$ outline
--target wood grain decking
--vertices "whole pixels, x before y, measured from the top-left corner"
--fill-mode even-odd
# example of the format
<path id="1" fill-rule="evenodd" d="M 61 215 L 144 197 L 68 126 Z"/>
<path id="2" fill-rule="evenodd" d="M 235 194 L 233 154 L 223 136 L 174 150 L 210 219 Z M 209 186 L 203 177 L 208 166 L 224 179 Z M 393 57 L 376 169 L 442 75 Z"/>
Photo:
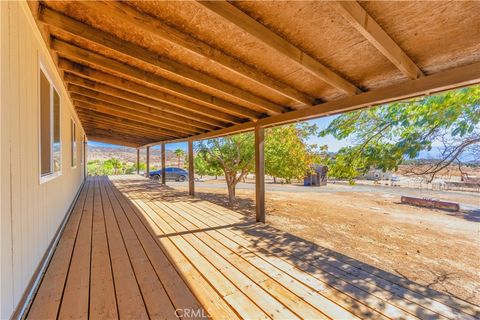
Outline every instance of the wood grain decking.
<path id="1" fill-rule="evenodd" d="M 86 181 L 29 311 L 28 319 L 77 318 L 174 319 L 178 318 L 251 319 L 267 318 L 286 319 L 356 319 L 360 318 L 377 319 L 383 318 L 400 319 L 422 318 L 437 319 L 473 319 L 480 316 L 480 308 L 459 299 L 440 293 L 280 231 L 266 225 L 254 223 L 254 219 L 205 201 L 188 198 L 185 194 L 137 176 L 122 178 L 92 177 Z"/>

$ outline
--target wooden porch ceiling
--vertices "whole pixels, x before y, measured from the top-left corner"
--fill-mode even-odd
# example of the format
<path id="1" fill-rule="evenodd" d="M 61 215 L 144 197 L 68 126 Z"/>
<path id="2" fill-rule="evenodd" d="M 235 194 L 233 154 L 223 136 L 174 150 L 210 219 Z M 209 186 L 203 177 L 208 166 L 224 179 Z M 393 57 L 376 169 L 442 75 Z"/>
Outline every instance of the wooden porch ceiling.
<path id="1" fill-rule="evenodd" d="M 253 129 L 254 125 L 268 126 L 301 120 L 473 84 L 480 82 L 480 22 L 476 13 L 480 11 L 479 2 L 225 2 L 173 2 L 31 1 L 30 7 L 48 45 L 90 139 L 94 136 L 139 146 L 165 141 L 206 138 Z M 101 127 L 112 124 L 110 130 Z"/>

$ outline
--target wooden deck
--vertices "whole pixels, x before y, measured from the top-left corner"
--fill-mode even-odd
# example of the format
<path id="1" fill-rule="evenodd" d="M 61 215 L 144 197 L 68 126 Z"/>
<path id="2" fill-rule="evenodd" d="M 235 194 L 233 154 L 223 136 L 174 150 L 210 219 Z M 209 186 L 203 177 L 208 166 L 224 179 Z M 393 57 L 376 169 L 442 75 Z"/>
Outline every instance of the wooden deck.
<path id="1" fill-rule="evenodd" d="M 157 318 L 166 319 L 211 317 L 215 319 L 262 318 L 291 319 L 300 318 L 315 319 L 444 318 L 473 319 L 480 316 L 480 308 L 461 300 L 435 291 L 298 238 L 268 226 L 256 223 L 251 218 L 208 202 L 188 198 L 185 194 L 140 177 L 90 178 L 86 181 L 29 311 L 28 318 L 37 319 L 72 318 L 124 318 L 128 319 Z"/>

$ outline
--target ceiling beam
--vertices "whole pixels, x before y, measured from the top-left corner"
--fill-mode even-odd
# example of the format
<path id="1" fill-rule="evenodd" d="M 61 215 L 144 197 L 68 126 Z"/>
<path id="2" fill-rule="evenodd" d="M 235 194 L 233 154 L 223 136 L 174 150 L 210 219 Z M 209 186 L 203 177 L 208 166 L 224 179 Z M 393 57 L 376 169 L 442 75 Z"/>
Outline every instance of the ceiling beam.
<path id="1" fill-rule="evenodd" d="M 219 128 L 217 127 L 207 125 L 200 122 L 165 112 L 134 102 L 126 100 L 89 89 L 80 86 L 69 84 L 67 89 L 71 92 L 112 104 L 122 107 L 128 110 L 132 110 L 134 114 L 145 114 L 150 116 L 154 119 L 166 120 L 171 122 L 172 124 L 191 129 L 200 132 L 206 130 L 214 130 Z"/>
<path id="2" fill-rule="evenodd" d="M 68 84 L 73 84 L 78 86 L 107 94 L 112 96 L 119 97 L 126 100 L 139 103 L 157 110 L 163 111 L 197 121 L 215 127 L 225 127 L 228 125 L 224 122 L 220 121 L 193 112 L 160 102 L 156 100 L 149 98 L 123 90 L 91 80 L 84 78 L 65 72 L 64 75 L 64 81 Z"/>
<path id="3" fill-rule="evenodd" d="M 92 135 L 88 135 L 89 142 L 90 141 L 94 141 L 111 144 L 129 147 L 133 148 L 137 148 L 141 146 L 141 144 L 137 143 L 123 141 L 115 139 L 99 136 Z"/>
<path id="4" fill-rule="evenodd" d="M 231 127 L 190 137 L 188 139 L 198 140 L 209 139 L 238 133 L 253 130 L 256 125 L 269 127 L 318 118 L 374 106 L 431 94 L 473 85 L 480 84 L 480 62 L 471 64 L 436 73 L 432 75 L 427 76 L 363 93 L 319 104 L 306 109 L 298 110 L 283 114 L 259 120 L 257 123 L 250 122 L 233 126 Z M 166 142 L 176 142 L 185 141 L 185 139 L 173 139 Z M 153 143 L 149 146 L 157 144 Z"/>
<path id="5" fill-rule="evenodd" d="M 127 129 L 130 131 L 126 131 L 126 128 L 110 124 L 107 124 L 101 121 L 91 120 L 86 117 L 81 118 L 85 123 L 85 131 L 95 128 L 107 130 L 113 130 L 120 134 L 132 135 L 144 139 L 148 139 L 156 141 L 166 140 L 174 138 L 167 135 L 162 135 L 157 133 L 153 134 L 148 132 L 138 131 Z"/>
<path id="6" fill-rule="evenodd" d="M 94 127 L 88 127 L 88 126 L 84 129 L 90 134 L 101 134 L 105 136 L 109 136 L 113 138 L 117 138 L 120 140 L 124 140 L 133 142 L 150 141 L 156 141 L 151 137 L 139 136 L 128 134 L 111 129 L 106 129 Z M 159 139 L 160 141 L 163 139 Z"/>
<path id="7" fill-rule="evenodd" d="M 110 103 L 102 101 L 82 95 L 75 93 L 71 93 L 70 96 L 76 103 L 85 103 L 89 104 L 83 108 L 89 108 L 93 110 L 99 111 L 120 117 L 134 120 L 145 123 L 156 125 L 173 133 L 177 133 L 190 134 L 199 133 L 198 129 L 197 131 L 192 129 L 171 124 L 172 123 L 168 121 L 155 118 L 143 113 L 138 113 Z M 204 132 L 204 130 L 200 131 L 200 132 Z"/>
<path id="8" fill-rule="evenodd" d="M 118 122 L 118 120 L 113 120 L 109 118 L 103 117 L 102 118 L 100 114 L 92 112 L 80 108 L 76 108 L 81 119 L 82 123 L 89 123 L 109 126 L 121 130 L 128 130 L 129 132 L 136 133 L 149 136 L 172 136 L 164 133 L 161 129 L 152 129 L 143 127 L 133 123 Z"/>
<path id="9" fill-rule="evenodd" d="M 141 85 L 132 81 L 115 76 L 65 59 L 60 58 L 58 62 L 59 68 L 65 71 L 83 78 L 86 78 L 107 85 L 113 86 L 119 89 L 126 90 L 130 92 L 148 97 L 188 111 L 198 113 L 204 116 L 228 123 L 241 123 L 244 121 L 237 117 L 204 106 L 163 92 L 146 86 Z"/>
<path id="10" fill-rule="evenodd" d="M 337 1 L 335 2 L 331 2 L 347 21 L 351 24 L 373 45 L 399 69 L 404 74 L 411 79 L 416 79 L 425 75 L 423 73 L 415 63 L 401 48 L 366 11 L 357 1 Z"/>
<path id="11" fill-rule="evenodd" d="M 233 57 L 191 36 L 165 24 L 153 17 L 145 13 L 138 11 L 127 4 L 118 1 L 92 2 L 85 1 L 81 4 L 92 9 L 92 10 L 106 12 L 110 17 L 129 24 L 136 29 L 140 29 L 156 37 L 181 47 L 192 53 L 204 57 L 221 65 L 225 68 L 244 78 L 254 81 L 256 84 L 273 91 L 297 102 L 301 105 L 312 105 L 314 99 L 286 84 L 279 81 Z"/>
<path id="12" fill-rule="evenodd" d="M 45 43 L 52 59 L 54 61 L 55 67 L 61 78 L 62 74 L 62 70 L 57 67 L 56 63 L 58 60 L 58 56 L 54 50 L 50 49 L 50 45 L 51 37 L 49 27 L 44 24 L 40 21 L 40 14 L 43 7 L 40 2 L 41 1 L 35 0 L 28 0 L 27 4 L 31 12 L 36 24 Z"/>
<path id="13" fill-rule="evenodd" d="M 334 87 L 350 95 L 353 95 L 361 92 L 361 90 L 351 83 L 336 73 L 305 52 L 278 35 L 256 20 L 226 1 L 199 1 L 199 3 L 224 19 L 235 25 L 278 52 L 312 75 Z"/>
<path id="14" fill-rule="evenodd" d="M 123 134 L 130 135 L 143 139 L 147 139 L 155 141 L 160 141 L 164 140 L 175 139 L 167 135 L 154 134 L 146 132 L 138 131 L 125 131 L 125 128 L 119 127 L 111 124 L 107 124 L 102 122 L 96 122 L 84 117 L 85 125 L 85 131 L 87 131 L 95 128 L 107 130 L 113 130 L 119 134 Z"/>
<path id="15" fill-rule="evenodd" d="M 110 72 L 116 73 L 131 79 L 135 79 L 144 83 L 155 86 L 170 93 L 223 112 L 254 120 L 264 117 L 264 114 L 258 112 L 250 109 L 227 101 L 189 87 L 184 86 L 149 72 L 117 61 L 88 50 L 79 47 L 55 38 L 51 39 L 51 48 L 56 51 L 59 55 L 75 61 L 81 61 L 88 64 L 92 64 Z"/>
<path id="16" fill-rule="evenodd" d="M 93 126 L 91 125 L 97 126 L 101 128 L 108 129 L 110 128 L 119 131 L 130 133 L 143 136 L 156 137 L 162 137 L 160 138 L 166 137 L 159 130 L 155 131 L 137 127 L 129 126 L 123 124 L 119 124 L 114 121 L 110 121 L 98 118 L 94 116 L 87 113 L 79 112 L 79 116 L 81 113 L 81 118 L 82 124 L 87 125 Z"/>
<path id="17" fill-rule="evenodd" d="M 108 139 L 125 141 L 126 143 L 133 144 L 140 144 L 144 141 L 151 141 L 151 139 L 143 139 L 133 138 L 121 137 L 113 135 L 109 133 L 105 133 L 100 131 L 93 130 L 90 132 L 86 134 L 88 135 L 92 135 L 98 137 L 108 138 Z"/>
<path id="18" fill-rule="evenodd" d="M 132 141 L 152 140 L 157 139 L 166 139 L 165 137 L 159 138 L 155 138 L 154 136 L 138 135 L 128 133 L 111 128 L 104 128 L 93 125 L 87 125 L 85 128 L 88 132 L 93 133 L 91 132 L 101 133 L 106 135 L 110 135 L 113 137 L 121 137 L 122 139 L 126 139 Z"/>
<path id="19" fill-rule="evenodd" d="M 115 122 L 122 123 L 136 124 L 137 126 L 149 128 L 153 130 L 156 130 L 161 133 L 173 137 L 180 135 L 184 137 L 190 134 L 182 134 L 178 132 L 170 130 L 151 122 L 147 122 L 143 119 L 126 115 L 121 115 L 115 114 L 114 116 L 109 109 L 103 108 L 87 103 L 80 101 L 73 100 L 74 105 L 76 109 L 81 110 L 87 110 L 102 117 L 106 119 L 114 119 Z"/>
<path id="20" fill-rule="evenodd" d="M 95 28 L 43 6 L 40 12 L 40 20 L 49 25 L 69 33 L 77 38 L 81 38 L 124 55 L 160 69 L 173 75 L 178 76 L 215 90 L 234 98 L 239 99 L 271 115 L 289 111 L 289 109 L 225 82 L 160 55 L 132 43 L 120 39 L 111 34 Z M 55 28 L 50 33 L 55 34 Z"/>

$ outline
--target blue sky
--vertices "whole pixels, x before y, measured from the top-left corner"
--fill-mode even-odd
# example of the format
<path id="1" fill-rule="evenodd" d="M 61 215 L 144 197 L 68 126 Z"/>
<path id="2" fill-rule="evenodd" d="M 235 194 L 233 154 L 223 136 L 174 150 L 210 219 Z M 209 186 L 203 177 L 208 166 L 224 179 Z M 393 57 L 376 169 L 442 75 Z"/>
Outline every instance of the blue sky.
<path id="1" fill-rule="evenodd" d="M 325 137 L 311 137 L 308 142 L 311 144 L 324 145 L 328 145 L 330 151 L 336 152 L 341 148 L 349 144 L 349 140 L 337 140 L 331 136 L 327 136 Z M 313 124 L 317 124 L 320 130 L 325 129 L 330 124 L 332 120 L 338 116 L 329 116 L 309 121 L 307 122 Z M 187 150 L 187 143 L 174 143 L 170 144 L 166 144 L 166 150 L 174 150 L 179 148 Z M 102 143 L 93 141 L 89 141 L 87 145 L 92 146 L 114 147 L 118 147 L 120 146 L 111 145 L 106 143 Z M 156 146 L 152 149 L 159 149 L 161 146 Z"/>
<path id="2" fill-rule="evenodd" d="M 330 152 L 336 152 L 343 147 L 350 145 L 351 140 L 348 139 L 340 140 L 335 139 L 333 136 L 329 135 L 324 137 L 319 137 L 313 136 L 309 138 L 308 142 L 311 144 L 316 144 L 320 146 L 327 145 Z M 434 141 L 432 150 L 428 151 L 422 151 L 418 157 L 425 159 L 438 157 L 443 149 L 441 144 L 439 142 L 435 143 Z M 308 121 L 308 123 L 312 124 L 316 124 L 320 130 L 327 128 L 328 126 L 338 115 L 335 115 Z M 185 142 L 183 143 L 177 143 L 167 144 L 166 147 L 167 150 L 174 150 L 179 148 L 187 151 L 187 143 Z M 87 143 L 91 146 L 101 146 L 120 147 L 113 145 L 91 141 L 90 141 Z M 156 146 L 152 149 L 160 149 L 160 146 Z M 466 156 L 465 161 L 472 160 Z"/>

